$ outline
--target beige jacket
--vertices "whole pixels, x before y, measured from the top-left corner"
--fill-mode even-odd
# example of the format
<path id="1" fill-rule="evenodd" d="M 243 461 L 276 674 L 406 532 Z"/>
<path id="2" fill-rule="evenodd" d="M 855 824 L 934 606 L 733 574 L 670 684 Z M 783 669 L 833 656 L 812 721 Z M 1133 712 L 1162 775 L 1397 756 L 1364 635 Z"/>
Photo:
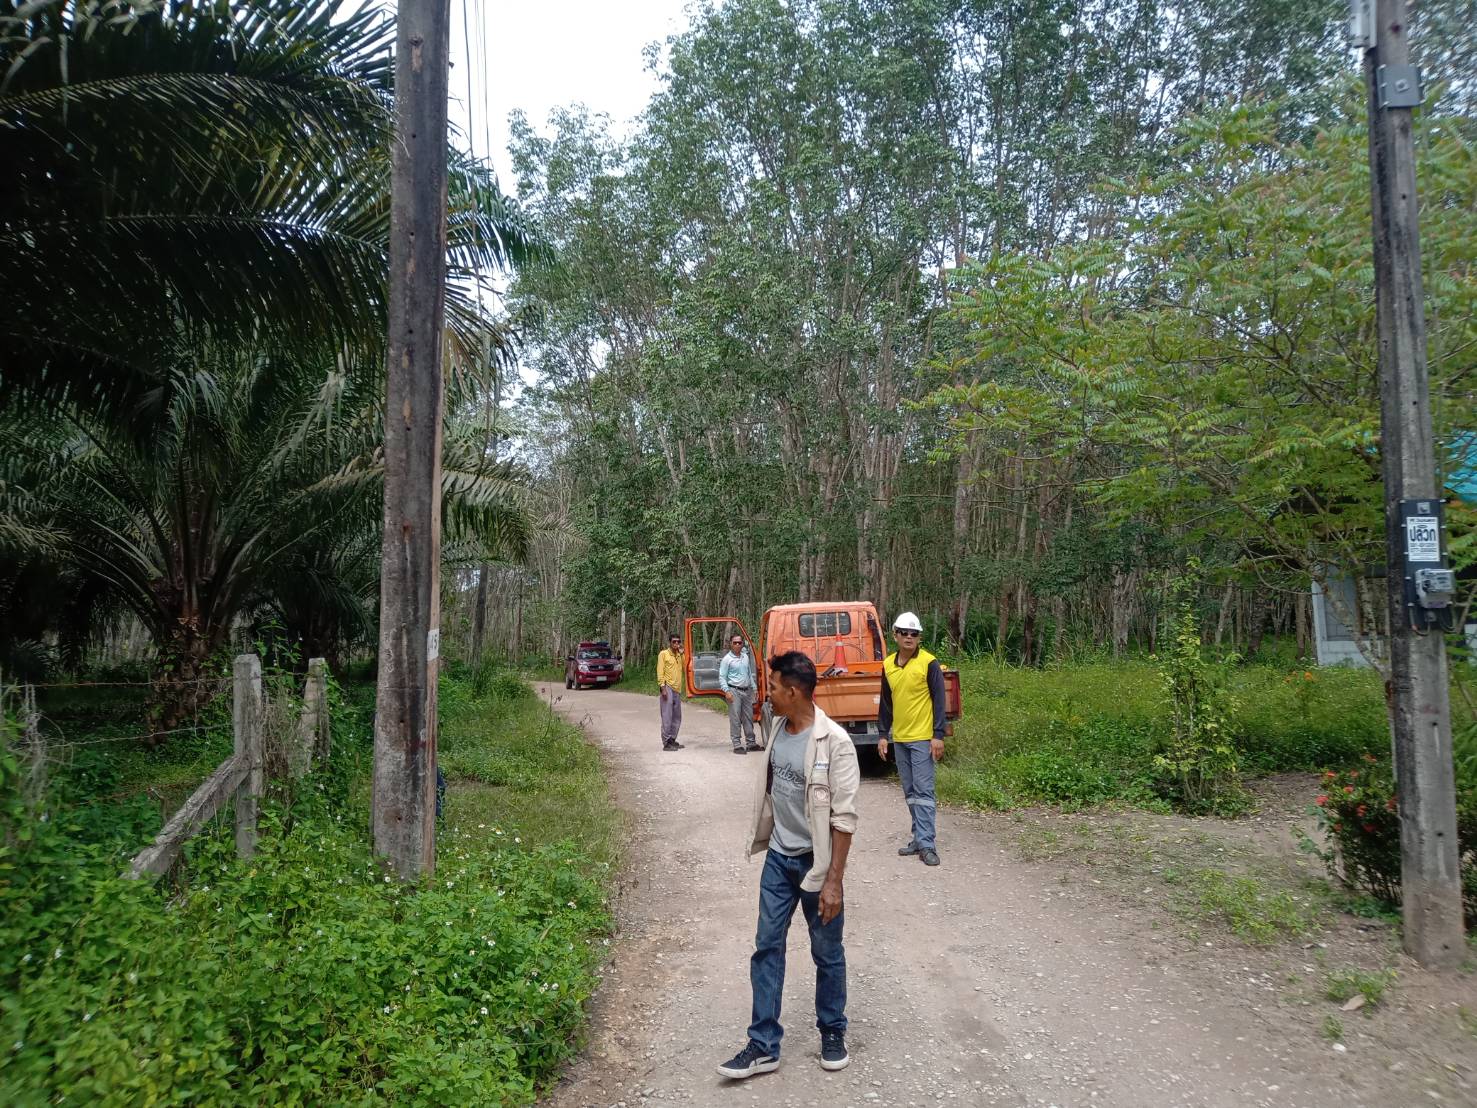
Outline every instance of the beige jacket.
<path id="1" fill-rule="evenodd" d="M 808 767 L 805 810 L 813 845 L 814 863 L 800 884 L 803 890 L 813 892 L 821 890 L 831 861 L 831 829 L 854 835 L 858 822 L 857 801 L 860 779 L 859 765 L 854 744 L 844 728 L 832 720 L 817 706 L 814 723 L 805 753 L 805 763 Z M 752 828 L 747 854 L 751 856 L 767 851 L 774 826 L 773 804 L 770 793 L 771 775 L 769 755 L 777 728 L 785 725 L 784 717 L 773 717 L 767 704 L 764 709 L 763 728 L 766 756 L 756 776 Z"/>

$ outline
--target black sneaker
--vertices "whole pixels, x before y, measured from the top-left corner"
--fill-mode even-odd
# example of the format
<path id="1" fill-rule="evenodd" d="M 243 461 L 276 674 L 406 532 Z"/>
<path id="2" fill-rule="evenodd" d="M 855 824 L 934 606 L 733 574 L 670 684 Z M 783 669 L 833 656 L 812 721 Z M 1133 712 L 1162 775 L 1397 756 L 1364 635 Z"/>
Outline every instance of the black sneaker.
<path id="1" fill-rule="evenodd" d="M 918 855 L 919 849 L 915 841 L 911 841 L 898 849 L 898 855 L 903 857 Z"/>
<path id="2" fill-rule="evenodd" d="M 753 1041 L 749 1041 L 741 1051 L 731 1059 L 717 1067 L 717 1072 L 723 1077 L 735 1080 L 741 1080 L 762 1073 L 770 1072 L 778 1068 L 780 1059 L 767 1053 Z M 844 1056 L 844 1044 L 841 1050 Z"/>
<path id="3" fill-rule="evenodd" d="M 762 751 L 763 748 L 756 743 L 749 742 L 745 745 L 744 749 L 748 752 L 757 752 Z"/>
<path id="4" fill-rule="evenodd" d="M 845 1043 L 844 1032 L 834 1031 L 823 1031 L 820 1063 L 823 1069 L 830 1071 L 835 1071 L 845 1068 L 849 1063 L 849 1056 Z"/>
<path id="5" fill-rule="evenodd" d="M 746 749 L 742 746 L 732 747 L 732 752 L 735 754 L 743 755 L 747 753 Z"/>
<path id="6" fill-rule="evenodd" d="M 938 853 L 933 849 L 924 849 L 920 851 L 920 857 L 924 864 L 928 866 L 937 866 L 941 863 Z"/>
<path id="7" fill-rule="evenodd" d="M 663 744 L 663 751 L 675 751 L 683 749 L 683 744 L 674 741 L 672 742 Z"/>

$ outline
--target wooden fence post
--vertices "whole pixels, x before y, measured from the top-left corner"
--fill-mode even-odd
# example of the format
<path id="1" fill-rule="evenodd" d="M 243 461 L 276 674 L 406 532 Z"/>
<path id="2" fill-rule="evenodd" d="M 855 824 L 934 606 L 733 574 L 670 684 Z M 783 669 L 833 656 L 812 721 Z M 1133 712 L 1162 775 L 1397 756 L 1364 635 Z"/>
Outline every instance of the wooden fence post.
<path id="1" fill-rule="evenodd" d="M 235 836 L 238 856 L 242 858 L 254 857 L 258 838 L 258 801 L 264 786 L 263 759 L 263 697 L 260 659 L 255 654 L 239 655 L 234 662 L 233 720 L 235 756 L 246 772 L 235 796 Z"/>
<path id="2" fill-rule="evenodd" d="M 23 687 L 21 710 L 25 755 L 28 763 L 24 793 L 27 803 L 34 808 L 40 808 L 45 800 L 47 777 L 47 749 L 40 730 L 40 714 L 37 707 L 35 685 L 27 684 Z"/>

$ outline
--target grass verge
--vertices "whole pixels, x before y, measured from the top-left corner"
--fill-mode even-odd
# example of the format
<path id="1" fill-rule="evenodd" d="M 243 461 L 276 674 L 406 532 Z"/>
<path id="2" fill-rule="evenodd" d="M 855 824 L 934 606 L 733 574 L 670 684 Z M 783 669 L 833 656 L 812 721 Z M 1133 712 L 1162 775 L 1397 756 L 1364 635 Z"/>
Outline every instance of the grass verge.
<path id="1" fill-rule="evenodd" d="M 1155 785 L 1153 761 L 1167 734 L 1166 708 L 1156 661 L 1138 658 L 1040 669 L 1014 668 L 976 659 L 960 663 L 964 709 L 938 778 L 939 796 L 949 802 L 985 810 L 1046 803 L 1069 810 L 1107 804 L 1168 811 Z M 1383 700 L 1377 674 L 1345 669 L 1285 671 L 1268 665 L 1246 665 L 1230 670 L 1230 689 L 1241 705 L 1235 717 L 1237 755 L 1244 774 L 1317 769 L 1345 764 L 1388 747 Z"/>
<path id="2" fill-rule="evenodd" d="M 285 803 L 267 806 L 259 854 L 249 861 L 236 860 L 228 826 L 204 834 L 192 845 L 185 874 L 167 886 L 120 879 L 121 863 L 137 844 L 99 830 L 82 803 L 42 814 L 25 805 L 13 767 L 0 759 L 0 1032 L 6 1045 L 0 1104 L 26 1106 L 73 1101 L 99 1104 L 386 1103 L 417 1105 L 530 1103 L 578 1047 L 588 998 L 598 984 L 609 920 L 604 886 L 619 838 L 596 756 L 518 682 L 499 679 L 479 697 L 458 680 L 443 682 L 443 729 L 455 774 L 433 875 L 406 885 L 386 874 L 367 842 L 365 727 L 335 731 L 335 763 Z"/>

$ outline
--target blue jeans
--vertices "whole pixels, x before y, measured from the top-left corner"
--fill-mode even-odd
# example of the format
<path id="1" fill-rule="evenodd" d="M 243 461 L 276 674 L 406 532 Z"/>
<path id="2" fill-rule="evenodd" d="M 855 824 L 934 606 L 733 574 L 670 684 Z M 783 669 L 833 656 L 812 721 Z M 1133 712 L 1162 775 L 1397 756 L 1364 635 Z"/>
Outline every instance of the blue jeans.
<path id="1" fill-rule="evenodd" d="M 769 849 L 761 876 L 758 925 L 750 972 L 753 1000 L 749 1038 L 768 1054 L 779 1057 L 783 1028 L 780 1022 L 788 931 L 797 902 L 802 909 L 809 929 L 812 957 L 816 967 L 816 1020 L 819 1030 L 845 1032 L 846 972 L 843 939 L 844 911 L 826 924 L 820 923 L 819 892 L 801 891 L 800 882 L 814 864 L 812 853 L 791 857 Z"/>
<path id="2" fill-rule="evenodd" d="M 911 815 L 912 842 L 920 849 L 936 849 L 935 837 L 936 833 L 935 765 L 929 740 L 892 744 L 904 796 Z"/>

